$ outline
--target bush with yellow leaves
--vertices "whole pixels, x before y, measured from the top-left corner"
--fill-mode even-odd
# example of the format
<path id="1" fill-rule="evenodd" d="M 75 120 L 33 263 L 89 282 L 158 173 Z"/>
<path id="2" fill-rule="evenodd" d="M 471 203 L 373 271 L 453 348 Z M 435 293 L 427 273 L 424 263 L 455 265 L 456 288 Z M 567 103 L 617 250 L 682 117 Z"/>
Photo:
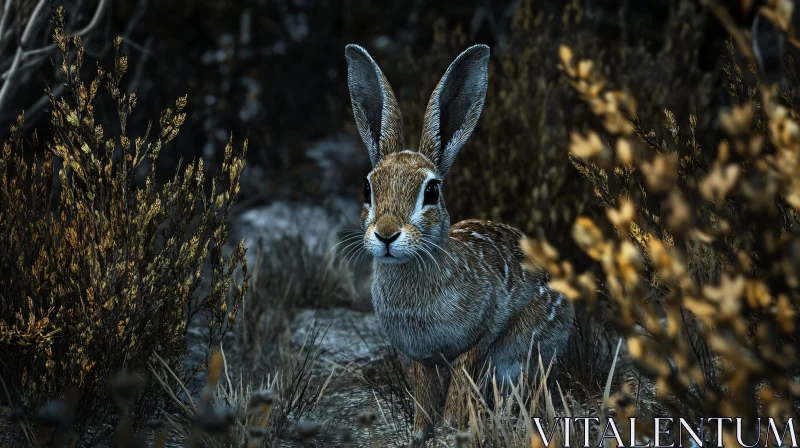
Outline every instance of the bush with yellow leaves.
<path id="1" fill-rule="evenodd" d="M 139 137 L 131 136 L 125 123 L 137 104 L 136 93 L 125 94 L 120 84 L 127 67 L 127 58 L 119 52 L 120 38 L 115 39 L 116 54 L 113 72 L 97 68 L 97 76 L 88 86 L 79 78 L 84 55 L 80 38 L 65 35 L 63 7 L 54 14 L 55 27 L 54 40 L 61 53 L 60 70 L 66 93 L 59 99 L 49 93 L 52 137 L 43 143 L 47 150 L 42 158 L 29 155 L 39 142 L 35 132 L 30 142 L 23 138 L 22 116 L 3 145 L 0 163 L 0 316 L 0 389 L 11 406 L 35 409 L 48 400 L 62 397 L 67 388 L 79 391 L 78 420 L 104 416 L 113 410 L 105 382 L 119 371 L 144 371 L 155 352 L 179 373 L 186 350 L 187 321 L 206 316 L 212 340 L 219 340 L 235 322 L 237 309 L 247 286 L 247 268 L 242 241 L 227 260 L 221 251 L 228 237 L 227 216 L 237 197 L 246 148 L 238 154 L 229 142 L 221 170 L 213 178 L 209 195 L 201 161 L 191 163 L 162 188 L 155 184 L 155 168 L 159 154 L 176 137 L 184 120 L 185 96 L 161 113 L 158 132 L 149 128 Z M 121 133 L 112 137 L 104 130 L 104 118 L 95 115 L 95 101 L 103 86 L 118 111 Z M 136 410 L 142 411 L 152 404 L 147 391 L 138 396 Z M 235 277 L 238 268 L 245 273 L 238 282 Z M 210 267 L 203 266 L 210 257 Z"/>
<path id="2" fill-rule="evenodd" d="M 568 46 L 560 47 L 560 71 L 601 122 L 601 127 L 573 132 L 569 149 L 571 163 L 591 182 L 595 195 L 606 208 L 606 219 L 598 220 L 583 215 L 574 221 L 571 234 L 578 247 L 594 261 L 591 269 L 581 272 L 544 238 L 529 239 L 523 245 L 532 269 L 547 268 L 552 274 L 551 285 L 571 299 L 593 305 L 602 301 L 610 305 L 605 317 L 625 339 L 636 369 L 651 380 L 664 411 L 689 419 L 712 416 L 742 417 L 755 441 L 757 417 L 771 417 L 783 422 L 798 415 L 800 396 L 797 313 L 800 302 L 800 113 L 796 99 L 794 61 L 786 57 L 787 88 L 763 80 L 752 54 L 753 35 L 725 20 L 723 7 L 712 8 L 733 35 L 724 71 L 730 76 L 725 84 L 735 103 L 719 119 L 720 135 L 714 147 L 701 146 L 696 115 L 680 116 L 664 108 L 664 125 L 669 136 L 647 129 L 637 114 L 648 92 L 614 90 L 595 62 L 578 58 Z M 629 388 L 624 388 L 611 403 L 624 423 L 635 410 Z M 774 20 L 778 28 L 787 31 L 788 21 L 774 19 L 786 13 L 781 2 L 768 2 L 759 12 L 762 20 Z M 742 58 L 748 63 L 745 72 L 737 61 Z"/>

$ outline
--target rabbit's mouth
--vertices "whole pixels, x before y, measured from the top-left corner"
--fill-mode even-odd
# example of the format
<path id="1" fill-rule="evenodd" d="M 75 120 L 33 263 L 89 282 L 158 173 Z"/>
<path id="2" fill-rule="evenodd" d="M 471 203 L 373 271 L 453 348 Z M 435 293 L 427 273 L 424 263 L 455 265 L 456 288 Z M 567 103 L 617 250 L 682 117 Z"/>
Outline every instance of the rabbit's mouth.
<path id="1" fill-rule="evenodd" d="M 383 255 L 377 256 L 373 256 L 373 258 L 382 263 L 393 264 L 400 264 L 404 263 L 410 259 L 404 256 L 400 256 L 399 254 L 393 254 L 389 251 L 386 251 Z"/>
<path id="2" fill-rule="evenodd" d="M 373 258 L 380 263 L 393 264 L 401 264 L 405 263 L 413 258 L 413 256 L 408 254 L 404 248 L 396 247 L 389 248 L 382 248 L 382 250 L 373 252 Z"/>

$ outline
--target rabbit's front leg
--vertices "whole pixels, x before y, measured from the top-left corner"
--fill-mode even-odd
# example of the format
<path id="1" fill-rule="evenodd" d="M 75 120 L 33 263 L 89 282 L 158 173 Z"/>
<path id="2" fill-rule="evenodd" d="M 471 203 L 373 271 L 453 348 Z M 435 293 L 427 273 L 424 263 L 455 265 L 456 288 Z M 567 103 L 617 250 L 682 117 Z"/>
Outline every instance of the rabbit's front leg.
<path id="1" fill-rule="evenodd" d="M 435 364 L 427 365 L 413 360 L 415 389 L 414 399 L 416 401 L 412 439 L 412 446 L 424 446 L 425 440 L 430 436 L 441 404 L 443 392 L 447 390 L 450 376 L 446 369 L 439 369 Z"/>
<path id="2" fill-rule="evenodd" d="M 480 347 L 476 346 L 461 354 L 452 365 L 451 380 L 448 389 L 446 403 L 444 409 L 444 416 L 445 420 L 452 424 L 456 424 L 460 431 L 466 415 L 467 407 L 466 399 L 467 400 L 471 387 L 470 378 L 474 379 L 480 351 Z"/>

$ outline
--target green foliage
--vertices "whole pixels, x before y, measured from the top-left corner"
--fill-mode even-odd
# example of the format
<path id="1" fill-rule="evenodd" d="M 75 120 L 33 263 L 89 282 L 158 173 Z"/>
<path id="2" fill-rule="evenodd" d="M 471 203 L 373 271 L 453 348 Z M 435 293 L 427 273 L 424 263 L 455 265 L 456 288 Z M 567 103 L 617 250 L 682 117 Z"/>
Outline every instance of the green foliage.
<path id="1" fill-rule="evenodd" d="M 116 52 L 113 71 L 107 72 L 98 66 L 96 78 L 87 86 L 79 77 L 84 54 L 80 39 L 65 36 L 63 8 L 53 16 L 57 26 L 53 37 L 62 57 L 60 68 L 66 94 L 58 100 L 50 93 L 51 140 L 45 142 L 46 154 L 30 161 L 28 146 L 38 144 L 35 132 L 30 143 L 24 140 L 22 116 L 3 145 L 0 168 L 0 308 L 0 378 L 10 391 L 12 405 L 35 409 L 45 401 L 62 396 L 67 387 L 76 386 L 81 396 L 78 416 L 86 419 L 105 415 L 111 408 L 105 381 L 118 371 L 143 371 L 156 352 L 178 373 L 186 350 L 186 329 L 190 320 L 206 316 L 212 341 L 220 340 L 235 322 L 238 308 L 247 287 L 247 268 L 243 240 L 226 260 L 222 250 L 228 236 L 227 218 L 237 197 L 246 147 L 238 154 L 229 141 L 221 170 L 212 178 L 208 195 L 202 161 L 192 162 L 163 187 L 156 186 L 155 173 L 159 154 L 176 137 L 185 118 L 186 96 L 162 112 L 158 130 L 131 137 L 126 124 L 137 103 L 136 93 L 125 94 L 120 84 L 127 67 L 127 57 L 119 52 L 121 37 L 114 41 Z M 121 133 L 110 137 L 104 130 L 102 117 L 95 117 L 95 102 L 102 86 L 118 110 Z M 234 278 L 238 268 L 244 273 L 240 282 Z M 150 401 L 139 396 L 140 409 Z"/>

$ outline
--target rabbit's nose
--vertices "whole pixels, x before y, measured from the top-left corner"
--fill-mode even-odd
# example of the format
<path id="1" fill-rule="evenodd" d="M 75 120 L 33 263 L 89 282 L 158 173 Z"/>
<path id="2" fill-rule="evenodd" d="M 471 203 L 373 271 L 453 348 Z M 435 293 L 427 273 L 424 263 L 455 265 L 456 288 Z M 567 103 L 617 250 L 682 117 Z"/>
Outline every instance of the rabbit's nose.
<path id="1" fill-rule="evenodd" d="M 397 232 L 391 236 L 385 237 L 376 232 L 374 233 L 377 239 L 386 245 L 387 249 L 389 248 L 390 244 L 399 238 L 401 232 Z"/>

